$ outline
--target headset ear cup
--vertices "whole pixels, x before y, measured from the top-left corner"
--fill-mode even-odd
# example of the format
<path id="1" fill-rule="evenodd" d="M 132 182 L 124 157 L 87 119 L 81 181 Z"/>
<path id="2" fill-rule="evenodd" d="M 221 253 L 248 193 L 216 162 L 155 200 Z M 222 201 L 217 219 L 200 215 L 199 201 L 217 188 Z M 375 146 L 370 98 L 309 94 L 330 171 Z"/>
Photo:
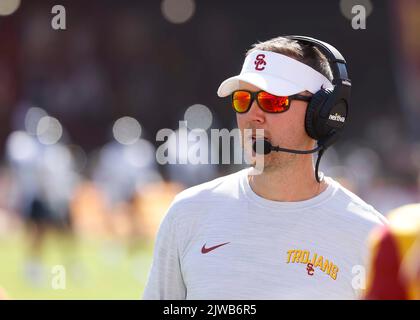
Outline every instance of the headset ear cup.
<path id="1" fill-rule="evenodd" d="M 307 135 L 316 140 L 318 140 L 314 131 L 313 124 L 313 116 L 314 110 L 313 105 L 313 100 L 311 100 L 311 101 L 308 105 L 305 117 L 305 128 Z"/>
<path id="2" fill-rule="evenodd" d="M 308 105 L 305 117 L 305 129 L 308 135 L 313 139 L 318 140 L 321 138 L 318 133 L 318 125 L 316 122 L 318 118 L 318 115 L 329 94 L 329 92 L 323 89 L 320 90 L 313 95 L 309 104 Z"/>

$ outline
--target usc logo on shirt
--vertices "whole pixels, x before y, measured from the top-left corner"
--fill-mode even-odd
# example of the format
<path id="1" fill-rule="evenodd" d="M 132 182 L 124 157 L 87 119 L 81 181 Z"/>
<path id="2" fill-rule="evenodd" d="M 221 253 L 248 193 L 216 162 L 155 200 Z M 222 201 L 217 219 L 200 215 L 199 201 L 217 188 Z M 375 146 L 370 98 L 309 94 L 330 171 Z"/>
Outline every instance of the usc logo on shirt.
<path id="1" fill-rule="evenodd" d="M 309 250 L 301 250 L 293 249 L 287 251 L 287 264 L 292 263 L 299 263 L 307 265 L 310 265 L 311 268 L 307 269 L 309 275 L 314 275 L 317 268 L 328 275 L 334 280 L 336 280 L 339 269 L 333 262 L 315 253 L 312 256 Z"/>

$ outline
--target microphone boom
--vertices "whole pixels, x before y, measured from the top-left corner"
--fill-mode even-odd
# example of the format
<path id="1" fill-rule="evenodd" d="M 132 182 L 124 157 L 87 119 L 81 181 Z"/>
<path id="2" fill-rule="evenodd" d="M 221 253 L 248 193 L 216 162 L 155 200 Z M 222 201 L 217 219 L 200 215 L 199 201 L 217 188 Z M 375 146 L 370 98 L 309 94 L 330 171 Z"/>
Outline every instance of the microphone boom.
<path id="1" fill-rule="evenodd" d="M 255 140 L 253 144 L 253 149 L 257 154 L 261 154 L 265 155 L 270 153 L 272 151 L 281 152 L 285 152 L 299 154 L 310 154 L 318 151 L 322 149 L 322 145 L 318 145 L 316 148 L 309 150 L 298 150 L 292 149 L 282 148 L 278 146 L 272 146 L 272 145 L 269 141 L 265 140 L 263 140 L 263 150 L 259 150 L 261 149 L 259 147 L 257 152 L 257 143 L 260 144 L 262 140 Z"/>

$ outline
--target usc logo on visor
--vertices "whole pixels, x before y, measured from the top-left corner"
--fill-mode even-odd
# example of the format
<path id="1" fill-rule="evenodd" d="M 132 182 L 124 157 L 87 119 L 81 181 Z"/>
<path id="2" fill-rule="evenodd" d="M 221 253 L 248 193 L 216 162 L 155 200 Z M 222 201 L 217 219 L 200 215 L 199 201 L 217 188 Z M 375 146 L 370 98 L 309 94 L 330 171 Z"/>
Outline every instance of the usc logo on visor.
<path id="1" fill-rule="evenodd" d="M 265 69 L 265 67 L 263 67 L 267 64 L 265 60 L 264 61 L 265 55 L 266 54 L 258 54 L 254 62 L 255 66 L 255 70 L 261 71 Z"/>

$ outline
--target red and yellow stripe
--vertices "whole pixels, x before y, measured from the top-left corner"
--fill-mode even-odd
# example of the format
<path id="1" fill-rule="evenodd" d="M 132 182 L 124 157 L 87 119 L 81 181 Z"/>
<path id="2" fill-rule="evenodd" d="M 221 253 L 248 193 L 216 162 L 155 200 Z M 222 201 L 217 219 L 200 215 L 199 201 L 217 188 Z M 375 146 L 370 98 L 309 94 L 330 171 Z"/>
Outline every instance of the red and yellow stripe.
<path id="1" fill-rule="evenodd" d="M 367 288 L 365 299 L 420 299 L 420 204 L 411 204 L 396 209 L 389 213 L 388 217 L 390 224 L 374 231 L 371 236 L 369 241 L 370 249 L 370 258 Z"/>

